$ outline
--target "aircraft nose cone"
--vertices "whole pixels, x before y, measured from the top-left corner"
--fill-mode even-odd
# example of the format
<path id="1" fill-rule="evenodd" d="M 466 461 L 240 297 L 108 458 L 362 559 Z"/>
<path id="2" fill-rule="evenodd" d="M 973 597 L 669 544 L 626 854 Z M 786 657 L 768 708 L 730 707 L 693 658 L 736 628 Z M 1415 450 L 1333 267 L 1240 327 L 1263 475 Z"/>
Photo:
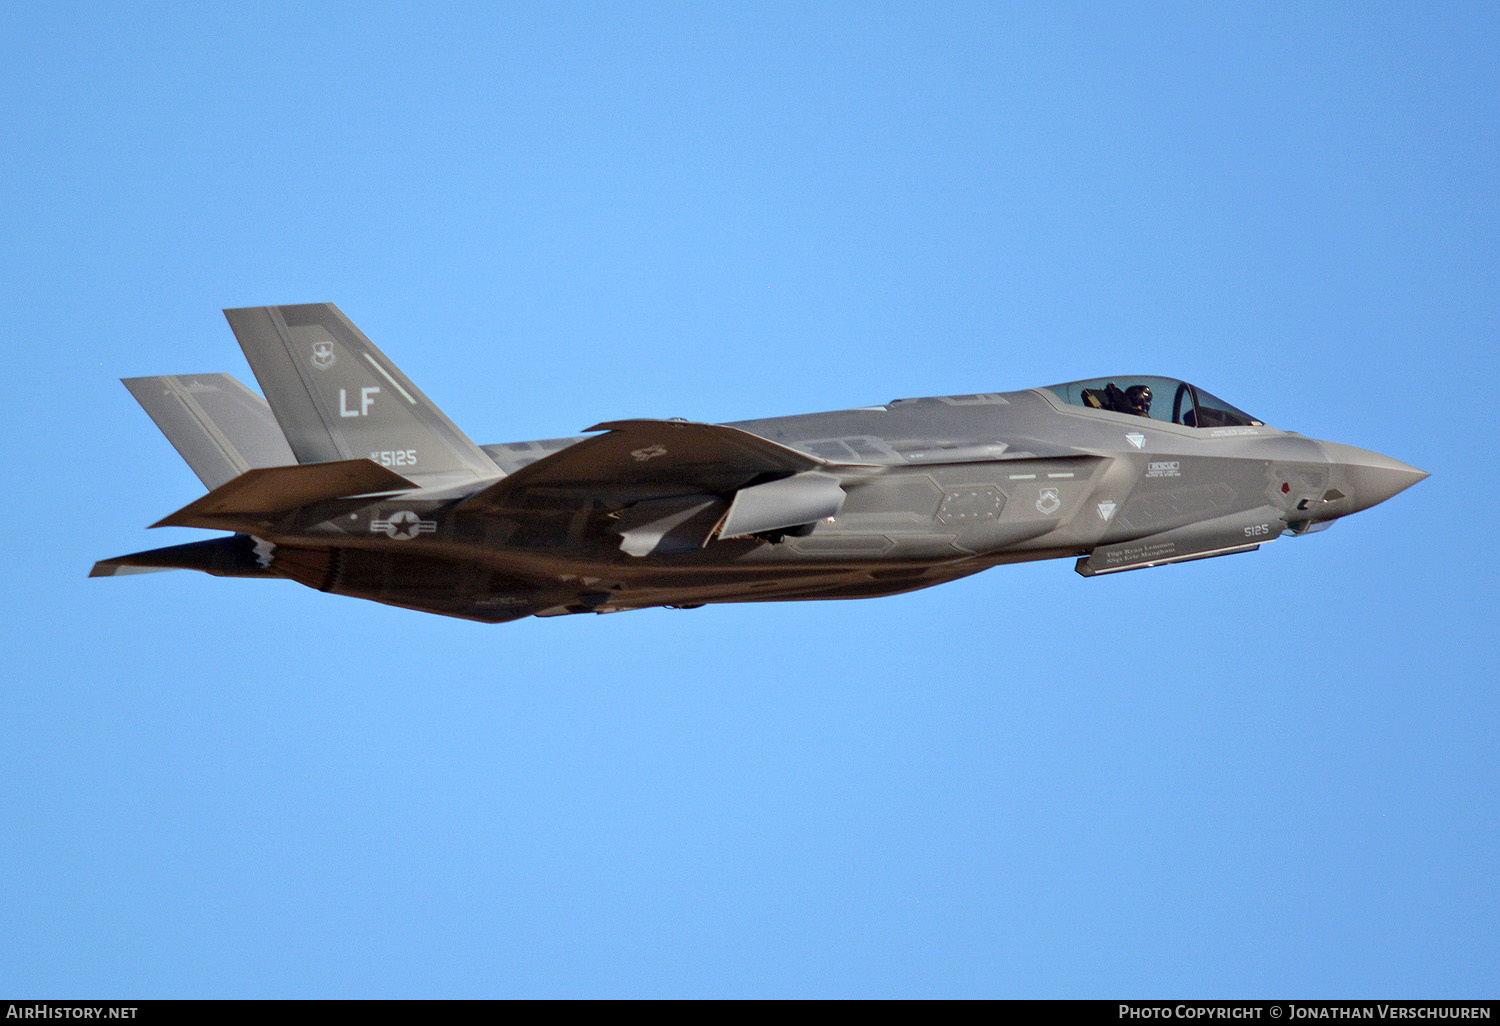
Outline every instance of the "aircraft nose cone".
<path id="1" fill-rule="evenodd" d="M 1427 472 L 1377 452 L 1331 442 L 1322 442 L 1321 445 L 1331 462 L 1339 465 L 1352 489 L 1352 504 L 1355 511 L 1367 509 L 1390 498 L 1430 476 Z"/>

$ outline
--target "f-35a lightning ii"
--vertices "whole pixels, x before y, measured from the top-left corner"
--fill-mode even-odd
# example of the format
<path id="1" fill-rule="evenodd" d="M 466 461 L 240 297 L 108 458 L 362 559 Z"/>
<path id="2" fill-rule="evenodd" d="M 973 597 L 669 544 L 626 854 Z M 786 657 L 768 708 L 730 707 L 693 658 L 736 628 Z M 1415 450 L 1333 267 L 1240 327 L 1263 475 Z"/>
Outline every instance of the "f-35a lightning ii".
<path id="1" fill-rule="evenodd" d="M 1126 375 L 1012 392 L 909 399 L 843 411 L 720 424 L 643 419 L 602 422 L 587 436 L 480 446 L 470 440 L 331 303 L 224 311 L 269 404 L 228 374 L 133 378 L 123 382 L 211 491 L 156 524 L 232 531 L 228 536 L 100 561 L 94 577 L 186 567 L 218 576 L 286 578 L 319 590 L 478 621 L 726 602 L 866 598 L 925 588 L 1007 563 L 1071 556 L 1086 577 L 1252 550 L 1284 534 L 1305 535 L 1390 498 L 1429 475 L 1382 454 L 1275 429 L 1193 385 L 1165 378 Z"/>

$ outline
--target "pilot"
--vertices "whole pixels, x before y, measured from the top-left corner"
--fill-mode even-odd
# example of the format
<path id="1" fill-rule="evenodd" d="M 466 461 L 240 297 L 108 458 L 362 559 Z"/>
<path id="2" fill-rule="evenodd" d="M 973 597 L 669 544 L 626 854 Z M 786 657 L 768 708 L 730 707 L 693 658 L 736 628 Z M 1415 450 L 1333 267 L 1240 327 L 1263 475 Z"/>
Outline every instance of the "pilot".
<path id="1" fill-rule="evenodd" d="M 1149 417 L 1152 398 L 1151 388 L 1145 385 L 1134 385 L 1122 390 L 1113 382 L 1109 382 L 1102 391 L 1098 390 L 1083 389 L 1081 395 L 1084 405 L 1092 408 L 1145 417 Z"/>
<path id="2" fill-rule="evenodd" d="M 1128 387 L 1124 392 L 1122 412 L 1149 418 L 1152 395 L 1150 387 L 1146 385 L 1141 384 Z"/>

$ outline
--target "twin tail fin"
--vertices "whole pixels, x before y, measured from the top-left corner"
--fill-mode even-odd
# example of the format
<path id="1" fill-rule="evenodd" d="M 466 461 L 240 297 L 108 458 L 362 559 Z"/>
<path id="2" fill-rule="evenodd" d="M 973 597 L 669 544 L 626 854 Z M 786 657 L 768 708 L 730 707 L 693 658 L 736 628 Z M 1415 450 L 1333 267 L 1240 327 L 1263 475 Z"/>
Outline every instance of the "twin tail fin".
<path id="1" fill-rule="evenodd" d="M 123 378 L 123 383 L 209 490 L 215 489 L 250 469 L 294 464 L 295 458 L 267 402 L 230 374 L 213 374 Z"/>
<path id="2" fill-rule="evenodd" d="M 433 403 L 332 303 L 227 309 L 224 313 L 299 464 L 367 458 L 426 486 L 502 477 L 499 467 Z"/>

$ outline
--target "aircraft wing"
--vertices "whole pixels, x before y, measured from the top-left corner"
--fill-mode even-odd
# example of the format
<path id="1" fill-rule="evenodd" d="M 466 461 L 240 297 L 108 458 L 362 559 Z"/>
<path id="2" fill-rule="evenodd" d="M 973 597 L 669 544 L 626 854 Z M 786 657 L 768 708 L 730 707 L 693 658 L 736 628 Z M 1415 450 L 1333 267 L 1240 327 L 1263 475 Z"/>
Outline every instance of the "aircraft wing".
<path id="1" fill-rule="evenodd" d="M 470 512 L 504 508 L 511 500 L 534 488 L 577 490 L 593 493 L 677 490 L 681 494 L 724 494 L 737 490 L 759 476 L 796 474 L 826 466 L 827 462 L 736 428 L 694 422 L 640 419 L 605 422 L 588 430 L 604 432 L 532 463 L 464 501 L 459 508 Z"/>

